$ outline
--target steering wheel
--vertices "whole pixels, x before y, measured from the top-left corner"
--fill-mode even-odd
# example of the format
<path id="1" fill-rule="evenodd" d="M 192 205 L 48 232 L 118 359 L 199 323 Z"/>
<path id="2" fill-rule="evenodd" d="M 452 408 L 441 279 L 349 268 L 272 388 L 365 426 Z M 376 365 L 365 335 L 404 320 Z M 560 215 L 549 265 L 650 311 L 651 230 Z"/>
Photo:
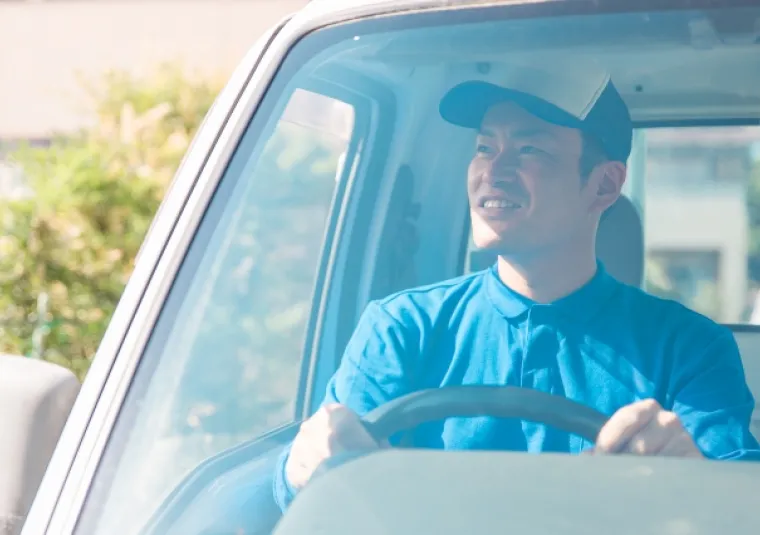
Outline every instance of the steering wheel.
<path id="1" fill-rule="evenodd" d="M 424 423 L 454 417 L 468 417 L 485 416 L 501 418 L 514 418 L 547 424 L 594 442 L 609 417 L 593 409 L 564 397 L 531 389 L 511 386 L 497 386 L 465 385 L 423 390 L 404 395 L 372 410 L 362 418 L 362 422 L 373 437 L 378 441 L 386 439 L 398 432 L 412 428 Z"/>
<path id="2" fill-rule="evenodd" d="M 378 442 L 386 439 L 397 433 L 430 421 L 435 421 L 453 417 L 469 417 L 486 416 L 500 418 L 514 418 L 547 424 L 594 442 L 602 428 L 609 418 L 597 410 L 560 396 L 526 388 L 507 386 L 464 385 L 421 390 L 399 397 L 374 409 L 362 417 L 361 421 L 371 436 Z M 353 451 L 331 457 L 322 462 L 315 471 L 314 476 L 319 476 L 344 463 L 371 453 L 370 451 Z"/>

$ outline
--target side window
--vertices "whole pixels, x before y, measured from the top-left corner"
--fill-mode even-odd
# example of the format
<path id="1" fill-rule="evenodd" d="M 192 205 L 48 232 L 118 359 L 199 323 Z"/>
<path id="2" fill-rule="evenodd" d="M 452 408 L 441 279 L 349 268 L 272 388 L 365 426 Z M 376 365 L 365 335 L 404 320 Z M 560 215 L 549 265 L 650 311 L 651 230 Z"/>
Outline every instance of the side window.
<path id="1" fill-rule="evenodd" d="M 128 525 L 137 530 L 149 514 L 192 468 L 216 453 L 294 422 L 304 348 L 323 246 L 336 195 L 344 166 L 358 158 L 357 140 L 367 134 L 357 128 L 357 108 L 344 101 L 304 89 L 294 90 L 261 153 L 256 150 L 265 140 L 249 144 L 244 137 L 197 232 L 144 355 L 108 445 L 88 501 L 105 525 Z"/>
<path id="2" fill-rule="evenodd" d="M 649 292 L 677 300 L 687 306 L 719 322 L 726 323 L 760 323 L 760 127 L 754 126 L 679 127 L 646 129 L 643 133 L 646 150 L 644 215 L 646 234 L 646 288 Z"/>
<path id="3" fill-rule="evenodd" d="M 248 185 L 234 210 L 226 207 L 224 231 L 215 233 L 220 243 L 211 244 L 206 253 L 211 259 L 206 277 L 198 281 L 198 301 L 184 308 L 195 309 L 182 329 L 181 344 L 187 348 L 189 358 L 178 378 L 178 390 L 170 411 L 173 432 L 204 437 L 200 458 L 293 421 L 304 339 L 312 303 L 312 295 L 333 196 L 353 130 L 355 109 L 345 102 L 298 88 L 292 95 L 263 152 L 248 176 Z"/>

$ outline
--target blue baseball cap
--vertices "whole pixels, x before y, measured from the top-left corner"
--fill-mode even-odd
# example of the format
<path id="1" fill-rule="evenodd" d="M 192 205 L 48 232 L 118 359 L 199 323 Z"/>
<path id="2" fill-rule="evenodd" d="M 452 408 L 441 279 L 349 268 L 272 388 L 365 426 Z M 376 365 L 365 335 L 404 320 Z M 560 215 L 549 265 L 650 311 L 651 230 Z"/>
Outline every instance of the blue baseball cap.
<path id="1" fill-rule="evenodd" d="M 475 129 L 479 128 L 488 109 L 498 103 L 512 101 L 538 117 L 553 124 L 578 129 L 594 137 L 602 146 L 610 159 L 626 163 L 631 151 L 633 127 L 628 107 L 608 76 L 586 76 L 576 84 L 569 85 L 564 81 L 542 73 L 528 75 L 512 76 L 512 84 L 504 86 L 481 80 L 468 81 L 455 86 L 446 93 L 440 102 L 439 111 L 444 120 L 458 126 Z"/>

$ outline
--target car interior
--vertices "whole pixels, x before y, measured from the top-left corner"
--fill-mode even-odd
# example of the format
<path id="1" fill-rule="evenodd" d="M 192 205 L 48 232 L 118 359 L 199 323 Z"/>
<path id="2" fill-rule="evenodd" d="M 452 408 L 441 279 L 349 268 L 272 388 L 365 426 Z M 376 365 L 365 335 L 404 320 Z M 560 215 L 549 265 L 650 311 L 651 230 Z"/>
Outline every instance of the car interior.
<path id="1" fill-rule="evenodd" d="M 463 25 L 452 39 L 452 28 L 386 36 L 375 41 L 367 38 L 362 49 L 336 59 L 393 90 L 408 124 L 397 125 L 394 159 L 409 167 L 404 179 L 413 184 L 403 186 L 414 191 L 406 201 L 386 194 L 388 201 L 418 203 L 419 214 L 415 221 L 417 249 L 398 256 L 382 250 L 374 257 L 404 257 L 409 267 L 396 270 L 407 275 L 371 291 L 371 299 L 417 285 L 438 281 L 490 265 L 496 257 L 489 251 L 474 251 L 466 245 L 468 228 L 463 179 L 471 148 L 471 136 L 440 120 L 436 105 L 445 91 L 459 82 L 472 79 L 499 80 L 502 58 L 519 56 L 519 61 L 531 65 L 573 65 L 602 62 L 626 101 L 637 129 L 702 125 L 712 127 L 735 124 L 760 125 L 760 64 L 758 32 L 750 22 L 760 19 L 757 7 L 726 12 L 676 12 L 658 15 L 656 22 L 641 27 L 633 17 L 607 21 L 562 20 L 566 30 L 553 35 L 542 33 L 540 40 L 527 37 L 541 27 L 549 28 L 558 21 L 515 21 L 506 35 L 502 23 Z M 635 286 L 643 286 L 646 236 L 639 205 L 644 199 L 629 196 L 605 213 L 598 236 L 599 257 L 616 277 Z M 743 357 L 747 379 L 757 400 L 760 396 L 760 328 L 743 324 L 730 324 Z M 646 168 L 630 163 L 628 181 L 637 183 L 633 190 L 646 180 Z M 404 226 L 405 220 L 384 221 L 383 233 L 394 235 L 394 225 Z M 403 209 L 378 203 L 385 216 L 405 213 Z M 596 51 L 601 42 L 608 46 L 603 55 Z M 598 37 L 591 43 L 585 37 L 591 31 Z M 417 87 L 420 94 L 409 94 L 407 86 Z M 431 238 L 436 235 L 454 237 L 445 241 Z M 760 435 L 760 414 L 753 429 Z M 435 188 L 442 179 L 448 188 Z M 398 176 L 393 187 L 400 188 Z"/>
<path id="2" fill-rule="evenodd" d="M 334 331 L 320 341 L 332 350 L 344 346 L 366 302 L 406 288 L 454 277 L 493 264 L 493 252 L 469 250 L 465 183 L 463 179 L 472 149 L 472 134 L 443 123 L 436 106 L 445 91 L 460 81 L 474 79 L 499 80 L 501 64 L 508 57 L 533 65 L 577 66 L 599 61 L 608 70 L 628 104 L 637 128 L 760 123 L 760 58 L 757 31 L 746 20 L 760 20 L 760 12 L 755 8 L 720 17 L 714 12 L 679 12 L 651 15 L 562 19 L 563 32 L 551 31 L 559 20 L 514 20 L 507 33 L 502 22 L 427 28 L 425 32 L 392 32 L 356 37 L 317 52 L 307 76 L 348 86 L 372 86 L 393 97 L 393 120 L 384 120 L 380 103 L 377 135 L 390 140 L 380 174 L 355 176 L 359 209 L 350 217 L 356 232 L 343 241 L 335 255 L 336 276 L 350 291 L 336 291 Z M 699 492 L 688 463 L 632 460 L 566 465 L 551 456 L 537 460 L 502 453 L 466 452 L 451 454 L 403 450 L 374 455 L 348 463 L 311 482 L 277 526 L 277 534 L 315 532 L 352 533 L 360 524 L 363 533 L 429 533 L 494 532 L 463 524 L 464 519 L 492 518 L 508 497 L 534 515 L 542 503 L 561 503 L 569 488 L 586 494 L 584 503 L 599 503 L 607 496 L 624 492 L 680 492 L 693 501 L 683 517 L 722 529 L 698 510 L 722 493 L 731 493 L 737 521 L 753 522 L 740 489 L 754 485 L 733 466 L 717 477 L 720 482 L 707 493 Z M 211 531 L 221 529 L 215 521 L 245 526 L 254 533 L 269 533 L 278 517 L 267 476 L 277 452 L 267 452 L 266 438 L 221 454 L 226 470 L 222 476 L 212 460 L 192 475 L 192 492 L 172 494 L 173 511 L 162 510 L 151 524 L 150 533 L 166 532 L 169 526 L 178 533 L 201 521 Z M 643 284 L 646 235 L 635 187 L 604 214 L 597 241 L 599 257 L 615 277 L 639 287 Z M 731 325 L 741 351 L 750 388 L 760 400 L 760 329 L 745 325 Z M 492 477 L 495 469 L 530 479 L 534 463 L 556 463 L 557 480 L 520 495 L 505 483 L 514 477 Z M 568 506 L 564 518 L 594 518 L 587 531 L 594 532 L 620 511 L 600 515 L 600 509 Z M 632 520 L 643 534 L 670 524 L 665 509 L 650 517 Z M 558 525 L 529 526 L 527 518 L 510 526 L 523 533 L 555 533 Z M 310 408 L 315 409 L 327 378 L 316 378 Z M 630 166 L 629 182 L 644 181 L 646 167 Z M 593 489 L 578 491 L 580 478 L 596 481 Z M 432 492 L 424 505 L 415 497 Z M 379 520 L 373 527 L 366 523 L 368 515 Z M 464 483 L 473 480 L 485 483 L 485 488 Z M 753 429 L 760 435 L 757 411 Z M 212 521 L 213 511 L 225 511 Z"/>
<path id="3" fill-rule="evenodd" d="M 760 20 L 756 9 L 729 13 L 692 12 L 652 16 L 650 25 L 633 16 L 624 21 L 563 19 L 563 31 L 550 31 L 557 21 L 511 21 L 509 31 L 501 24 L 481 24 L 421 32 L 363 38 L 363 47 L 335 55 L 343 65 L 392 89 L 401 112 L 389 161 L 409 166 L 406 180 L 414 180 L 412 202 L 419 202 L 419 215 L 415 221 L 417 249 L 406 256 L 410 265 L 393 291 L 462 274 L 462 251 L 468 235 L 463 174 L 471 148 L 467 134 L 445 124 L 438 115 L 437 104 L 445 91 L 460 81 L 476 78 L 499 81 L 503 61 L 570 69 L 581 77 L 584 64 L 601 62 L 627 101 L 637 128 L 686 125 L 757 124 L 760 116 L 758 33 L 749 20 Z M 589 518 L 600 511 L 575 504 L 561 514 L 549 515 L 541 527 L 535 525 L 535 513 L 545 503 L 561 503 L 572 479 L 584 478 L 585 503 L 610 503 L 608 496 L 635 491 L 635 476 L 626 481 L 627 489 L 622 489 L 605 476 L 579 464 L 556 465 L 557 479 L 535 488 L 515 490 L 516 473 L 525 469 L 525 481 L 531 480 L 533 460 L 502 453 L 460 452 L 455 455 L 405 450 L 372 455 L 345 464 L 311 482 L 282 519 L 275 533 L 298 533 L 317 526 L 332 533 L 349 533 L 359 525 L 368 533 L 494 533 L 494 511 L 501 511 L 505 502 L 516 506 L 510 515 L 509 528 L 522 533 L 558 533 L 560 518 Z M 635 204 L 643 199 L 622 199 L 605 215 L 598 239 L 599 257 L 616 277 L 635 285 L 643 285 L 645 232 Z M 641 469 L 653 489 L 690 495 L 692 511 L 683 514 L 698 526 L 710 526 L 715 519 L 700 518 L 695 505 L 718 487 L 729 493 L 729 484 L 693 492 L 686 489 L 688 463 L 672 463 L 674 472 L 667 477 L 664 464 L 625 459 L 617 468 L 623 473 Z M 757 400 L 760 396 L 760 329 L 732 325 L 745 365 L 747 379 Z M 648 516 L 626 526 L 633 532 L 649 533 L 658 521 Z M 471 267 L 482 268 L 496 259 L 478 250 L 470 256 Z M 599 516 L 583 525 L 587 532 L 602 532 L 605 524 Z M 405 221 L 384 219 L 382 230 L 388 232 Z M 630 181 L 643 180 L 646 167 L 631 170 Z M 736 516 L 758 524 L 748 510 L 736 511 Z M 389 208 L 379 203 L 386 214 L 405 214 L 405 210 Z M 681 480 L 668 490 L 662 488 L 673 478 Z M 372 251 L 372 256 L 382 258 L 388 251 Z M 376 525 L 368 527 L 368 517 L 378 519 Z M 609 511 L 611 517 L 625 513 Z"/>
<path id="4" fill-rule="evenodd" d="M 178 491 L 170 496 L 165 505 L 146 527 L 145 533 L 187 533 L 190 529 L 197 533 L 216 532 L 224 526 L 237 524 L 256 534 L 270 533 L 281 514 L 271 497 L 272 468 L 279 449 L 272 451 L 268 439 L 262 441 L 241 445 L 211 460 L 188 477 Z M 605 214 L 600 225 L 597 243 L 600 258 L 612 275 L 631 284 L 640 285 L 643 273 L 643 231 L 641 221 L 633 204 L 627 197 L 621 197 Z M 469 271 L 489 267 L 496 259 L 492 251 L 471 251 Z M 247 462 L 263 451 L 270 451 L 253 462 Z M 217 513 L 221 506 L 226 513 L 221 518 Z"/>

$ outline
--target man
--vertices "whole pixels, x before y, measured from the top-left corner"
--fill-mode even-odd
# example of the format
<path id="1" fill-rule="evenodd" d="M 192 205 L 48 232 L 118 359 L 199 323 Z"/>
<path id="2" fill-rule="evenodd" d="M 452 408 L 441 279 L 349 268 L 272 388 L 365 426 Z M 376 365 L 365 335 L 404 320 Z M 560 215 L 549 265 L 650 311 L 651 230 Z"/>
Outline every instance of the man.
<path id="1" fill-rule="evenodd" d="M 477 130 L 476 148 L 467 175 L 474 244 L 498 250 L 499 262 L 491 269 L 430 286 L 405 291 L 369 305 L 345 351 L 340 367 L 330 382 L 323 406 L 302 426 L 291 447 L 283 453 L 275 478 L 275 497 L 283 510 L 322 462 L 337 453 L 380 448 L 359 422 L 359 416 L 394 398 L 419 389 L 464 384 L 516 385 L 565 396 L 612 416 L 594 444 L 542 424 L 487 418 L 454 418 L 421 426 L 413 436 L 415 446 L 454 449 L 499 449 L 538 452 L 656 455 L 724 459 L 758 457 L 758 444 L 748 430 L 754 403 L 732 332 L 675 302 L 659 299 L 613 279 L 596 259 L 595 238 L 601 214 L 618 199 L 626 177 L 626 162 L 631 151 L 632 125 L 627 106 L 606 76 L 583 90 L 560 84 L 562 95 L 542 98 L 548 83 L 529 93 L 481 82 L 468 82 L 455 87 L 441 101 L 442 118 L 453 124 Z"/>

